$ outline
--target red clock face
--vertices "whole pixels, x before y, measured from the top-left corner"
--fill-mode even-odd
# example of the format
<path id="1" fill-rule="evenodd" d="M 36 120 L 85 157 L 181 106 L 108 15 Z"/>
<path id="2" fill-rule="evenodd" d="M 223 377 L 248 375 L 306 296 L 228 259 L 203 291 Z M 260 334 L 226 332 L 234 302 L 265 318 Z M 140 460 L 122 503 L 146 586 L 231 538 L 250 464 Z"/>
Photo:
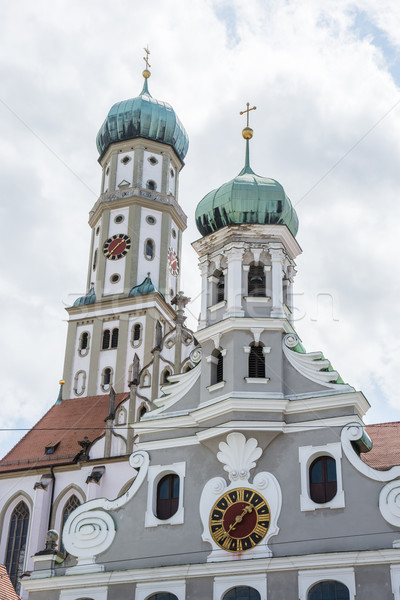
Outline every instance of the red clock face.
<path id="1" fill-rule="evenodd" d="M 126 255 L 129 250 L 131 246 L 131 240 L 129 236 L 125 234 L 115 234 L 104 243 L 103 248 L 103 252 L 106 258 L 112 260 L 116 260 L 121 258 Z"/>
<path id="2" fill-rule="evenodd" d="M 175 251 L 173 248 L 169 248 L 168 253 L 168 264 L 170 273 L 174 276 L 177 276 L 179 272 L 179 261 Z"/>

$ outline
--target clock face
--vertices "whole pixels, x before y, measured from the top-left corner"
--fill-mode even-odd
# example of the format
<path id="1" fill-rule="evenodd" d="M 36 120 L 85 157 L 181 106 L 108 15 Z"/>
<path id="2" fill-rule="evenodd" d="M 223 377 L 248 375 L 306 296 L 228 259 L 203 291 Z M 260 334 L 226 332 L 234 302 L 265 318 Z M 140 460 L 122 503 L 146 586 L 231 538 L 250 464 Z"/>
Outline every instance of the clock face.
<path id="1" fill-rule="evenodd" d="M 131 240 L 129 236 L 125 234 L 116 234 L 111 237 L 107 239 L 103 246 L 103 252 L 106 258 L 112 260 L 116 260 L 121 258 L 125 256 L 128 252 L 131 246 Z"/>
<path id="2" fill-rule="evenodd" d="M 176 253 L 174 249 L 173 248 L 169 248 L 168 253 L 168 264 L 169 270 L 172 275 L 176 277 L 178 275 L 179 271 L 179 261 Z"/>
<path id="3" fill-rule="evenodd" d="M 268 530 L 270 523 L 270 512 L 268 504 L 262 495 L 249 488 L 237 488 L 227 492 L 218 499 L 211 511 L 209 523 L 210 531 L 213 539 L 222 549 L 232 552 L 241 552 L 249 550 L 262 541 Z"/>

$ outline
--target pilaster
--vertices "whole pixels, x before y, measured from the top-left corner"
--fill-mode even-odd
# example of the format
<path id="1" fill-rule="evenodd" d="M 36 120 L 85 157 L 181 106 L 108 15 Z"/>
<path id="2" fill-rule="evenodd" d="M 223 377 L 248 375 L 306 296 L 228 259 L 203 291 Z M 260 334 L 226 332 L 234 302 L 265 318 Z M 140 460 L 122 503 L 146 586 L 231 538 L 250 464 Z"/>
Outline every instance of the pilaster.
<path id="1" fill-rule="evenodd" d="M 271 257 L 272 273 L 272 302 L 271 317 L 277 317 L 279 318 L 284 317 L 283 302 L 283 284 L 282 280 L 283 276 L 283 265 L 285 257 L 284 254 L 283 249 L 280 244 L 271 244 L 269 251 Z"/>
<path id="2" fill-rule="evenodd" d="M 242 287 L 242 261 L 244 250 L 242 247 L 232 247 L 225 254 L 228 262 L 227 275 L 227 291 L 226 295 L 227 303 L 227 309 L 224 316 L 229 317 L 241 317 L 245 315 L 242 305 L 242 298 L 243 294 Z"/>

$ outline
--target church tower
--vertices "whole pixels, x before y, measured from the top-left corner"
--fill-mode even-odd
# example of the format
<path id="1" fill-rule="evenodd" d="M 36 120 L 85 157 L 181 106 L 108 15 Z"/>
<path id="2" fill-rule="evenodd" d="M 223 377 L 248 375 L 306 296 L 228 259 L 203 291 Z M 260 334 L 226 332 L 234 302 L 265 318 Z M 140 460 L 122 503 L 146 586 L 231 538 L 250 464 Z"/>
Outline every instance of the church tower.
<path id="1" fill-rule="evenodd" d="M 173 328 L 175 313 L 170 304 L 179 290 L 179 271 L 182 233 L 186 227 L 187 218 L 178 202 L 179 176 L 188 147 L 188 136 L 172 107 L 165 102 L 157 100 L 150 94 L 148 83 L 150 73 L 147 52 L 143 89 L 137 97 L 113 104 L 97 135 L 97 146 L 102 173 L 100 196 L 89 213 L 91 236 L 86 291 L 68 310 L 68 332 L 64 370 L 63 399 L 105 394 L 113 387 L 117 393 L 127 391 L 132 377 L 133 357 L 137 354 L 141 367 L 151 362 L 153 349 L 156 344 L 156 327 L 160 338 Z M 152 387 L 151 397 L 159 395 L 159 382 L 152 381 L 152 366 L 149 366 L 145 387 Z"/>

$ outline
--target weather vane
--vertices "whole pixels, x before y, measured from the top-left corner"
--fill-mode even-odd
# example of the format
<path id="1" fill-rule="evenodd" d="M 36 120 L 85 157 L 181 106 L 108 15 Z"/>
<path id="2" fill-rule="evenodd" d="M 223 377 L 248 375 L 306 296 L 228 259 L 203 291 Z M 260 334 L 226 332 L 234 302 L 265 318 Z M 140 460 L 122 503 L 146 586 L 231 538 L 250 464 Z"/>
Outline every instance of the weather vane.
<path id="1" fill-rule="evenodd" d="M 146 67 L 144 71 L 143 72 L 143 77 L 147 79 L 148 78 L 150 77 L 150 73 L 149 68 L 151 68 L 151 66 L 149 63 L 149 56 L 150 52 L 147 45 L 147 48 L 144 48 L 144 50 L 146 54 L 147 55 L 143 57 L 144 62 L 145 60 Z"/>
<path id="2" fill-rule="evenodd" d="M 247 122 L 246 127 L 242 130 L 242 134 L 245 139 L 251 139 L 253 135 L 253 131 L 249 126 L 249 112 L 252 110 L 256 110 L 256 106 L 251 107 L 253 108 L 248 108 L 250 107 L 250 103 L 248 101 L 246 104 L 247 108 L 243 111 L 240 111 L 240 115 L 247 114 Z"/>

